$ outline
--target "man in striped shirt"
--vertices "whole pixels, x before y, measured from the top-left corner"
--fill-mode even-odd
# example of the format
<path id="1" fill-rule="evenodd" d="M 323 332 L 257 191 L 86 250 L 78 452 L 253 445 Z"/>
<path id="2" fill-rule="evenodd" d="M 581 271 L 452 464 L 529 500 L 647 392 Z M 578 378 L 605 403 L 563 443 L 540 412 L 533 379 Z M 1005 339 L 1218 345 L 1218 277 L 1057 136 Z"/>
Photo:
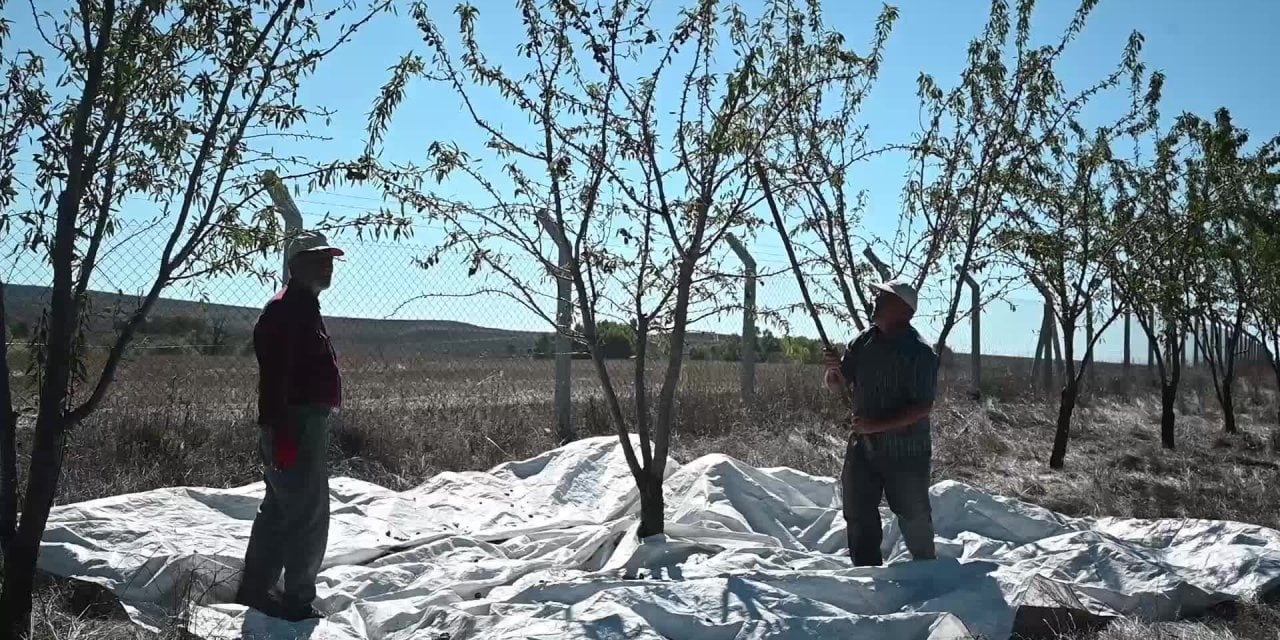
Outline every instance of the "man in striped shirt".
<path id="1" fill-rule="evenodd" d="M 877 285 L 871 327 L 852 340 L 842 357 L 828 350 L 825 383 L 835 391 L 846 385 L 852 393 L 854 408 L 851 437 L 847 447 L 841 479 L 844 517 L 846 521 L 849 551 L 855 566 L 877 566 L 883 564 L 880 505 L 883 496 L 896 517 L 906 545 L 914 560 L 935 558 L 934 537 L 929 499 L 931 464 L 930 414 L 935 396 L 938 360 L 934 351 L 910 324 L 917 308 L 917 292 L 907 281 L 897 280 Z"/>

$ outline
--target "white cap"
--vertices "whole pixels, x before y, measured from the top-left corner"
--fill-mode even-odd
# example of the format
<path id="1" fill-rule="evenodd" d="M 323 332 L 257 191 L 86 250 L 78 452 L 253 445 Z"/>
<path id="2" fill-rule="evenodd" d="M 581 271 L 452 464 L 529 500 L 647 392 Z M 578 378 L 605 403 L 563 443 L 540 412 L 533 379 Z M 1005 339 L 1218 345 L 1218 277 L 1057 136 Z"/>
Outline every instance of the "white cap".
<path id="1" fill-rule="evenodd" d="M 911 308 L 913 312 L 917 310 L 918 300 L 918 294 L 914 287 L 905 279 L 899 278 L 887 282 L 877 283 L 870 285 L 875 289 L 892 294 L 900 298 Z"/>
<path id="2" fill-rule="evenodd" d="M 286 242 L 285 253 L 288 260 L 294 259 L 299 253 L 322 252 L 335 257 L 346 255 L 343 250 L 329 245 L 327 238 L 321 232 L 304 230 L 290 237 Z"/>

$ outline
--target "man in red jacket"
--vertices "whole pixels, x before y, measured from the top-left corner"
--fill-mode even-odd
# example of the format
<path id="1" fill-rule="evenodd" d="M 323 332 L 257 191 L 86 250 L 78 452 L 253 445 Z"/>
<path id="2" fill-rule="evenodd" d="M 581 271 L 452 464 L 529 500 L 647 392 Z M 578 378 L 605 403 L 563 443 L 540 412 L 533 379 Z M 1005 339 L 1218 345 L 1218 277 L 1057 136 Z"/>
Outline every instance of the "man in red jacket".
<path id="1" fill-rule="evenodd" d="M 260 427 L 259 452 L 264 466 L 265 494 L 251 530 L 237 602 L 292 622 L 323 616 L 312 606 L 316 595 L 315 581 L 324 557 L 328 537 L 329 503 L 327 460 L 329 415 L 341 405 L 341 379 L 333 350 L 320 313 L 319 294 L 330 286 L 335 258 L 343 255 L 343 250 L 330 246 L 322 234 L 304 231 L 286 246 L 290 277 L 286 287 L 267 304 L 254 327 L 254 346 L 259 368 L 258 423 Z M 284 592 L 278 596 L 271 593 L 284 573 Z"/>

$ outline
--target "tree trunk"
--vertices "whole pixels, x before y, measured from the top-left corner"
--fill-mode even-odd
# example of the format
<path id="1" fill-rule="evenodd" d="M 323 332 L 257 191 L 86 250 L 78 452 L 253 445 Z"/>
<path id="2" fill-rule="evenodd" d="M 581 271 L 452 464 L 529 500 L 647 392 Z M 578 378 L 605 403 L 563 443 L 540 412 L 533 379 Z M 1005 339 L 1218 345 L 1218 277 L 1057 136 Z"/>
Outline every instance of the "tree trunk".
<path id="1" fill-rule="evenodd" d="M 1176 446 L 1175 425 L 1176 421 L 1175 406 L 1183 365 L 1178 353 L 1185 352 L 1185 339 L 1180 336 L 1180 326 L 1173 318 L 1166 318 L 1163 336 L 1163 346 L 1167 352 L 1166 356 L 1160 359 L 1159 367 L 1161 394 L 1161 442 L 1163 448 L 1173 450 Z"/>
<path id="2" fill-rule="evenodd" d="M 63 417 L 60 412 L 45 416 L 43 412 L 37 419 L 35 443 L 21 520 L 15 537 L 5 552 L 5 572 L 0 604 L 0 640 L 20 640 L 29 637 L 32 595 L 39 548 L 55 496 L 61 468 L 64 439 Z"/>
<path id="3" fill-rule="evenodd" d="M 1268 360 L 1276 379 L 1277 388 L 1277 392 L 1280 393 L 1280 333 L 1274 340 L 1274 346 L 1270 347 L 1264 345 L 1264 349 L 1267 353 Z M 1278 398 L 1277 405 L 1277 426 L 1280 426 L 1280 398 Z"/>
<path id="4" fill-rule="evenodd" d="M 1277 383 L 1277 388 L 1280 389 L 1280 366 L 1273 365 L 1273 370 L 1275 374 Z M 1280 426 L 1280 399 L 1278 399 L 1277 404 L 1277 426 Z"/>
<path id="5" fill-rule="evenodd" d="M 637 485 L 639 492 L 641 507 L 641 519 L 637 537 L 642 539 L 664 533 L 664 513 L 665 509 L 663 496 L 662 477 L 654 475 L 653 469 L 646 469 L 641 480 L 637 478 Z"/>
<path id="6" fill-rule="evenodd" d="M 1233 381 L 1229 379 L 1224 381 L 1221 397 L 1221 406 L 1223 413 L 1223 424 L 1225 433 L 1235 434 L 1238 430 L 1234 411 L 1233 392 Z"/>
<path id="7" fill-rule="evenodd" d="M 1161 440 L 1163 448 L 1172 450 L 1176 448 L 1175 435 L 1175 403 L 1177 396 L 1177 383 L 1162 382 L 1161 387 Z"/>
<path id="8" fill-rule="evenodd" d="M 1223 425 L 1225 433 L 1235 434 L 1238 430 L 1234 408 L 1233 392 L 1236 375 L 1236 360 L 1240 336 L 1243 330 L 1244 318 L 1244 311 L 1239 311 L 1229 335 L 1223 335 L 1223 348 L 1224 370 L 1221 397 L 1221 407 L 1223 411 Z M 1224 334 L 1228 331 L 1224 328 Z"/>
<path id="9" fill-rule="evenodd" d="M 13 408 L 10 368 L 7 358 L 8 350 L 7 318 L 5 304 L 5 285 L 0 282 L 0 553 L 7 549 L 15 534 L 17 521 L 17 468 L 16 445 L 17 414 Z"/>
<path id="10" fill-rule="evenodd" d="M 1054 442 L 1049 464 L 1052 469 L 1062 469 L 1065 464 L 1071 419 L 1076 403 L 1079 389 L 1076 377 L 1072 376 L 1064 387 L 1061 392 L 1059 411 Z"/>
<path id="11" fill-rule="evenodd" d="M 0 589 L 0 640 L 22 640 L 29 637 L 32 594 L 39 547 L 56 492 L 61 470 L 66 424 L 67 403 L 74 355 L 73 347 L 77 320 L 77 303 L 73 295 L 73 268 L 77 214 L 82 192 L 79 157 L 73 152 L 73 160 L 67 164 L 72 170 L 66 187 L 59 196 L 56 229 L 50 253 L 53 270 L 53 283 L 48 310 L 48 321 L 44 351 L 45 361 L 40 387 L 34 439 L 21 519 L 15 537 L 5 552 L 3 585 Z"/>

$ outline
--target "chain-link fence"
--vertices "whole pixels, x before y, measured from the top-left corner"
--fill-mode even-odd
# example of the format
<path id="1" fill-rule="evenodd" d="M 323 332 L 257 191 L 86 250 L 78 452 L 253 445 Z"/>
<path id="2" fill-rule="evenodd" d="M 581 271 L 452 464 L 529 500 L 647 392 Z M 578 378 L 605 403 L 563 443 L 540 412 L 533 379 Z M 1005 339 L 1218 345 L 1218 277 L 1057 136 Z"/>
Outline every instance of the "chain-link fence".
<path id="1" fill-rule="evenodd" d="M 493 387 L 478 383 L 498 376 L 524 379 L 515 397 L 549 395 L 553 385 L 551 326 L 546 318 L 554 316 L 555 286 L 544 265 L 531 258 L 513 257 L 509 266 L 531 284 L 528 297 L 512 296 L 507 280 L 488 269 L 473 273 L 466 261 L 445 259 L 426 269 L 420 263 L 439 239 L 439 230 L 424 226 L 411 238 L 397 242 L 360 239 L 348 232 L 332 238 L 348 252 L 321 304 L 348 380 L 379 397 L 422 398 L 420 390 L 448 377 L 456 402 L 490 401 Z M 243 407 L 251 403 L 257 373 L 251 347 L 252 326 L 262 305 L 279 286 L 273 278 L 241 275 L 180 280 L 167 289 L 133 344 L 117 383 L 122 392 L 166 388 L 176 395 Z M 114 330 L 152 285 L 168 229 L 137 223 L 122 224 L 107 243 L 91 285 L 90 320 L 86 326 L 87 370 L 91 376 L 115 337 Z M 756 262 L 756 362 L 813 362 L 817 356 L 812 337 L 817 336 L 783 251 L 760 241 L 746 247 Z M 986 301 L 980 317 L 983 384 L 1031 385 L 1043 319 L 1043 304 L 1028 287 Z M 719 260 L 721 288 L 701 304 L 686 351 L 691 361 L 722 362 L 726 386 L 737 382 L 742 350 L 744 270 L 740 261 L 728 251 Z M 3 241 L 11 349 L 19 368 L 37 331 L 51 272 L 40 253 L 23 250 L 16 235 Z M 970 375 L 971 328 L 966 294 L 962 319 L 950 334 L 946 377 L 961 381 Z M 1123 317 L 1104 332 L 1096 350 L 1101 372 L 1115 372 L 1125 359 L 1125 321 Z M 1153 358 L 1137 321 L 1129 320 L 1130 372 L 1145 370 Z M 918 325 L 927 338 L 936 338 L 944 303 L 926 292 Z M 812 292 L 821 308 L 842 307 L 831 281 L 815 267 L 809 275 Z M 823 321 L 833 342 L 845 343 L 857 329 L 847 320 L 827 312 Z M 260 258 L 263 269 L 278 269 L 280 258 L 273 255 Z M 1192 366 L 1197 360 L 1190 345 L 1185 359 Z M 590 374 L 589 367 L 577 366 L 574 376 Z M 1082 348 L 1086 337 L 1080 330 L 1075 343 Z"/>

